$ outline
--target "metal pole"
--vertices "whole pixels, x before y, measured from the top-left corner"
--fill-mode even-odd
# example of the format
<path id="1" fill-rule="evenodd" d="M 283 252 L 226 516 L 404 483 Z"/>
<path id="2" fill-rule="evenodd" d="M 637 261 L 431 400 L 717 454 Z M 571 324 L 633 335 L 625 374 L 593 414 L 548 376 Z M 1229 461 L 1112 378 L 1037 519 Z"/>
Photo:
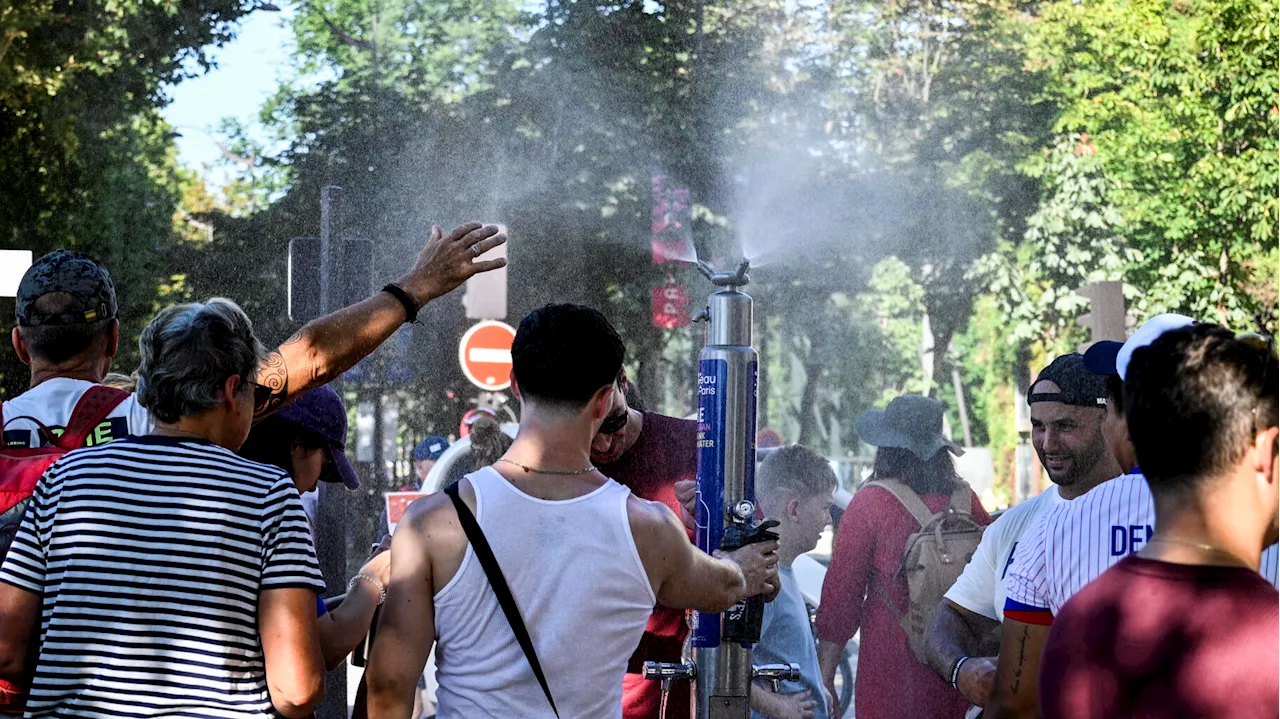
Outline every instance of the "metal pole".
<path id="1" fill-rule="evenodd" d="M 963 384 L 958 362 L 952 366 L 952 381 L 956 398 L 965 447 L 972 447 L 972 437 L 963 388 Z"/>
<path id="2" fill-rule="evenodd" d="M 754 501 L 757 369 L 758 359 L 752 343 L 752 298 L 731 286 L 709 297 L 710 321 L 708 340 L 699 360 L 699 451 L 698 464 L 700 521 L 696 530 L 698 546 L 709 553 L 719 548 L 729 510 L 743 500 Z M 749 715 L 749 692 L 752 676 L 751 649 L 738 643 L 723 641 L 720 635 L 721 614 L 695 615 L 694 646 L 698 674 L 695 680 L 695 716 L 704 719 L 743 719 Z"/>
<path id="3" fill-rule="evenodd" d="M 336 284 L 335 267 L 340 260 L 341 238 L 341 217 L 339 203 L 342 191 L 341 187 L 329 185 L 321 189 L 321 216 L 320 239 L 321 266 L 320 279 L 320 311 L 323 316 L 336 310 Z"/>
<path id="4" fill-rule="evenodd" d="M 340 593 L 345 586 L 347 571 L 347 498 L 342 484 L 323 482 L 318 487 L 319 499 L 317 508 L 316 549 L 322 573 L 330 594 Z M 336 186 L 326 186 L 321 189 L 320 264 L 320 310 L 322 316 L 338 310 L 337 269 L 341 256 L 341 216 L 339 203 L 342 190 Z M 325 698 L 316 711 L 316 719 L 347 719 L 347 665 L 345 661 L 325 676 Z"/>
<path id="5" fill-rule="evenodd" d="M 698 316 L 709 320 L 706 344 L 699 357 L 697 435 L 697 472 L 695 544 L 709 554 L 724 545 L 738 546 L 755 532 L 753 519 L 757 413 L 758 357 L 752 343 L 752 298 L 739 290 L 748 283 L 746 260 L 733 272 L 716 272 L 703 262 L 698 269 L 721 290 L 710 296 L 706 310 Z M 753 677 L 770 681 L 799 680 L 798 665 L 771 665 L 753 668 L 751 642 L 758 641 L 762 611 L 758 599 L 741 602 L 723 615 L 696 613 L 687 646 L 692 646 L 693 663 L 669 664 L 646 662 L 644 676 L 663 681 L 664 692 L 672 680 L 694 680 L 692 715 L 698 719 L 749 719 L 749 697 Z"/>

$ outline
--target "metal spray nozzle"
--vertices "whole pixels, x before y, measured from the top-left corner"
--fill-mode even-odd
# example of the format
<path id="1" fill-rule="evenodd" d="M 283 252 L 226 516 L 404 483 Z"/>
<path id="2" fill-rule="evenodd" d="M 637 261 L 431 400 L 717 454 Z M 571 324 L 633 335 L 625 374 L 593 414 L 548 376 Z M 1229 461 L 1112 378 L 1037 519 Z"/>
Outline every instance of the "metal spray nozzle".
<path id="1" fill-rule="evenodd" d="M 703 260 L 698 260 L 697 266 L 700 272 L 716 286 L 727 287 L 741 287 L 750 283 L 749 275 L 750 261 L 744 258 L 740 263 L 736 270 L 732 272 L 718 272 Z"/>

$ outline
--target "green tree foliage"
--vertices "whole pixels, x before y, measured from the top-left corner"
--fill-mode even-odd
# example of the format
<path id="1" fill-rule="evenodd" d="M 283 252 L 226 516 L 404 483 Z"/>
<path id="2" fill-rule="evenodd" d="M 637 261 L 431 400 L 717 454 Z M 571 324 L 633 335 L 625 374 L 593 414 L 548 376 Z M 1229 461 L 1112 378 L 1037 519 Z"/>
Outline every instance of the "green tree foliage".
<path id="1" fill-rule="evenodd" d="M 157 115 L 165 84 L 181 79 L 191 69 L 206 65 L 205 47 L 229 39 L 234 21 L 250 8 L 238 0 L 71 2 L 63 0 L 38 0 L 0 5 L 0 185 L 0 248 L 32 250 L 36 256 L 61 246 L 89 252 L 108 265 L 119 289 L 123 328 L 122 367 L 127 369 L 136 358 L 132 339 L 155 310 L 159 289 L 169 273 L 163 255 L 179 235 L 173 224 L 182 184 L 167 128 Z M 11 353 L 5 353 L 0 368 L 4 394 L 24 389 L 28 374 Z M 12 302 L 5 301 L 0 309 L 12 318 Z"/>
<path id="2" fill-rule="evenodd" d="M 1002 341 L 1025 347 L 1039 342 L 1048 345 L 1076 336 L 1074 318 L 1087 308 L 1088 302 L 1073 290 L 1091 282 L 1122 279 L 1124 269 L 1140 257 L 1140 253 L 1128 248 L 1121 234 L 1122 217 L 1108 201 L 1109 188 L 1088 136 L 1071 136 L 1060 139 L 1052 148 L 1024 163 L 1024 172 L 1040 181 L 1046 190 L 1037 208 L 1026 221 L 1026 228 L 1019 243 L 1002 241 L 997 250 L 974 263 L 974 271 L 1009 324 Z"/>
<path id="3" fill-rule="evenodd" d="M 1061 109 L 1055 124 L 1060 131 L 1088 133 L 1110 185 L 1107 199 L 1125 219 L 1124 236 L 1142 256 L 1126 268 L 1126 279 L 1140 290 L 1142 313 L 1175 310 L 1238 327 L 1275 329 L 1275 264 L 1266 262 L 1277 244 L 1278 112 L 1275 105 L 1280 82 L 1274 60 L 1279 52 L 1276 5 L 1248 0 L 1144 0 L 1122 3 L 1096 2 L 1074 3 L 1064 0 L 1047 3 L 1026 35 L 1028 65 L 1046 77 L 1043 95 Z"/>

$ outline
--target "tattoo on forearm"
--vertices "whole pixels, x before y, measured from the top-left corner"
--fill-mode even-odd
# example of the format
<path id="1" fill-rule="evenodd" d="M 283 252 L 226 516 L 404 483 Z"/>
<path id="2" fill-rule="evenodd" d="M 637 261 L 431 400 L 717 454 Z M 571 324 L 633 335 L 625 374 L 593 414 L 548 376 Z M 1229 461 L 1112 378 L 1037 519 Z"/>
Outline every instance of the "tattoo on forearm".
<path id="1" fill-rule="evenodd" d="M 1019 640 L 1019 650 L 1017 662 L 1014 672 L 1013 682 L 1011 688 L 1012 692 L 1016 695 L 1019 691 L 1024 671 L 1026 655 L 1026 645 L 1029 635 L 1029 628 L 1023 627 L 1022 634 Z"/>
<path id="2" fill-rule="evenodd" d="M 283 404 L 288 392 L 288 370 L 283 356 L 278 349 L 269 353 L 259 367 L 257 382 L 264 390 L 255 400 L 254 419 L 260 420 L 273 412 Z M 292 337 L 286 344 L 296 340 Z"/>

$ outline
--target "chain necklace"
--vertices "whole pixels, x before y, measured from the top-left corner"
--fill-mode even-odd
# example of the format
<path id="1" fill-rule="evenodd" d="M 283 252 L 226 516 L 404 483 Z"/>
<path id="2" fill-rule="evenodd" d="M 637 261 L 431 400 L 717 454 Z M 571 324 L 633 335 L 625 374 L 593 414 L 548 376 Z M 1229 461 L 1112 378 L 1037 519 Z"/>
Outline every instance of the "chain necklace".
<path id="1" fill-rule="evenodd" d="M 1193 548 L 1206 552 L 1217 554 L 1224 557 L 1230 558 L 1234 562 L 1246 566 L 1248 565 L 1231 552 L 1209 544 L 1174 538 L 1157 536 L 1152 538 L 1148 543 L 1156 543 L 1175 544 Z"/>
<path id="2" fill-rule="evenodd" d="M 507 458 L 503 457 L 498 460 L 518 467 L 527 473 L 533 473 L 563 476 L 575 476 L 589 473 L 596 470 L 595 466 L 589 465 L 585 468 L 577 470 L 553 470 L 536 468 L 530 467 Z"/>
<path id="3" fill-rule="evenodd" d="M 178 438 L 190 438 L 194 439 L 207 440 L 206 436 L 183 430 L 161 427 L 157 427 L 152 430 L 151 435 L 166 436 Z"/>

